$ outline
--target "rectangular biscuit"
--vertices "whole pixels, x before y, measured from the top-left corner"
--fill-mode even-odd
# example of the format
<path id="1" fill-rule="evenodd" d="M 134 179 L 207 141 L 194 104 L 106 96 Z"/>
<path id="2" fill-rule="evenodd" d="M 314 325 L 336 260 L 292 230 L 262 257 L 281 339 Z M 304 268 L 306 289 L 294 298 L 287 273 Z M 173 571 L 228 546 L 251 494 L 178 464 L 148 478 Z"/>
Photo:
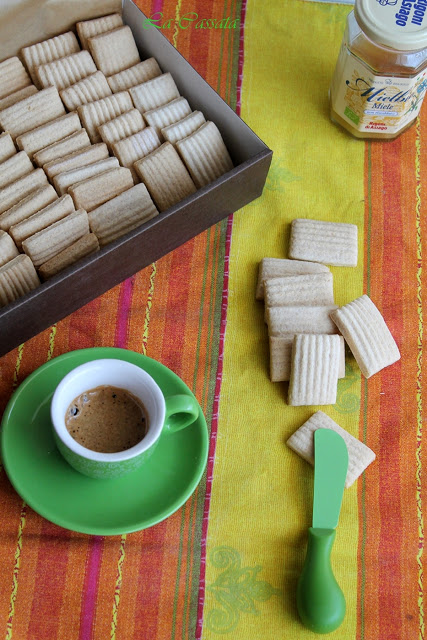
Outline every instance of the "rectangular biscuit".
<path id="1" fill-rule="evenodd" d="M 69 31 L 33 45 L 23 48 L 21 52 L 28 70 L 35 84 L 37 84 L 38 80 L 36 72 L 36 68 L 42 65 L 75 53 L 79 51 L 80 49 L 76 36 L 72 31 Z"/>
<path id="2" fill-rule="evenodd" d="M 2 214 L 27 196 L 33 191 L 47 185 L 47 179 L 45 174 L 42 169 L 36 169 L 9 185 L 0 190 L 0 214 Z"/>
<path id="3" fill-rule="evenodd" d="M 98 131 L 98 127 L 106 122 L 115 118 L 125 112 L 130 111 L 133 107 L 131 98 L 128 92 L 121 92 L 81 106 L 77 110 L 83 125 L 87 131 L 92 142 L 95 143 L 101 141 L 101 137 Z"/>
<path id="4" fill-rule="evenodd" d="M 0 230 L 0 266 L 2 266 L 17 256 L 19 252 L 13 240 L 9 234 L 5 231 Z"/>
<path id="5" fill-rule="evenodd" d="M 0 162 L 3 162 L 7 160 L 15 154 L 16 154 L 16 148 L 12 139 L 9 133 L 2 133 L 0 136 Z"/>
<path id="6" fill-rule="evenodd" d="M 50 181 L 52 181 L 54 177 L 61 173 L 82 167 L 104 159 L 108 157 L 108 147 L 103 143 L 91 145 L 66 156 L 45 164 L 43 168 Z"/>
<path id="7" fill-rule="evenodd" d="M 329 268 L 325 265 L 317 263 L 304 261 L 275 258 L 263 258 L 259 265 L 258 277 L 256 291 L 256 300 L 264 300 L 264 280 L 291 275 L 298 275 L 318 273 L 326 273 L 330 272 Z"/>
<path id="8" fill-rule="evenodd" d="M 162 74 L 162 72 L 155 58 L 151 57 L 129 68 L 108 77 L 108 83 L 113 93 L 125 90 L 154 78 Z"/>
<path id="9" fill-rule="evenodd" d="M 309 219 L 293 219 L 291 226 L 289 253 L 290 258 L 305 260 L 338 266 L 357 266 L 358 250 L 358 228 L 355 224 L 328 222 Z"/>
<path id="10" fill-rule="evenodd" d="M 347 473 L 345 487 L 350 487 L 355 481 L 375 459 L 375 453 L 363 443 L 341 427 L 331 418 L 322 411 L 317 411 L 288 439 L 286 444 L 301 457 L 312 465 L 314 465 L 314 432 L 319 428 L 328 428 L 334 430 L 343 438 L 346 443 L 349 456 Z"/>
<path id="11" fill-rule="evenodd" d="M 194 132 L 185 138 L 178 141 L 176 146 L 196 186 L 200 188 L 210 183 L 233 168 L 233 164 L 220 132 L 214 122 L 208 121 Z"/>
<path id="12" fill-rule="evenodd" d="M 142 180 L 145 184 L 158 209 L 162 212 L 195 192 L 196 188 L 191 178 L 174 147 L 167 142 L 133 165 Z"/>
<path id="13" fill-rule="evenodd" d="M 135 181 L 139 181 L 137 174 L 133 167 L 134 162 L 146 156 L 160 146 L 161 142 L 156 131 L 153 127 L 147 127 L 141 131 L 127 138 L 120 140 L 112 145 L 112 151 L 119 161 L 121 166 L 129 168 Z"/>
<path id="14" fill-rule="evenodd" d="M 206 121 L 202 112 L 198 111 L 194 111 L 184 118 L 175 123 L 161 129 L 161 132 L 165 140 L 169 141 L 170 143 L 174 144 L 193 133 L 203 125 Z"/>
<path id="15" fill-rule="evenodd" d="M 31 84 L 31 80 L 20 59 L 16 56 L 15 56 L 0 62 L 0 100 L 2 100 L 6 97 L 18 91 L 23 89 Z"/>
<path id="16" fill-rule="evenodd" d="M 171 74 L 168 72 L 136 86 L 130 88 L 129 91 L 135 106 L 141 113 L 154 109 L 171 101 L 180 96 L 178 89 Z"/>
<path id="17" fill-rule="evenodd" d="M 14 138 L 15 138 L 33 129 L 65 114 L 65 109 L 58 92 L 55 87 L 50 87 L 32 95 L 5 109 L 0 112 L 0 126 Z"/>
<path id="18" fill-rule="evenodd" d="M 320 306 L 334 304 L 333 281 L 332 273 L 318 273 L 280 277 L 264 280 L 265 303 L 268 307 L 273 306 Z"/>
<path id="19" fill-rule="evenodd" d="M 29 237 L 23 242 L 22 247 L 25 252 L 31 259 L 35 267 L 38 267 L 49 260 L 83 236 L 89 232 L 89 225 L 87 212 L 83 210 L 79 210 L 73 212 L 57 222 Z"/>
<path id="20" fill-rule="evenodd" d="M 400 353 L 396 343 L 381 313 L 367 294 L 362 296 L 331 312 L 331 318 L 343 335 L 359 366 L 363 375 L 368 378 L 400 359 Z"/>
<path id="21" fill-rule="evenodd" d="M 26 152 L 22 151 L 15 154 L 8 159 L 0 164 L 0 189 L 1 189 L 33 171 L 34 167 Z"/>
<path id="22" fill-rule="evenodd" d="M 0 215 L 0 229 L 7 231 L 14 225 L 29 217 L 57 199 L 57 195 L 54 188 L 51 185 L 47 184 L 33 191 L 32 191 L 23 199 Z"/>
<path id="23" fill-rule="evenodd" d="M 272 382 L 286 381 L 290 380 L 292 353 L 292 348 L 295 334 L 288 334 L 279 336 L 270 336 L 269 340 L 270 354 L 270 378 Z M 338 378 L 345 378 L 345 344 L 342 336 L 338 336 L 340 341 L 340 357 Z"/>
<path id="24" fill-rule="evenodd" d="M 98 131 L 101 138 L 110 148 L 113 143 L 124 138 L 126 138 L 138 132 L 143 130 L 146 126 L 141 113 L 136 109 L 132 109 L 106 122 L 98 127 Z"/>
<path id="25" fill-rule="evenodd" d="M 86 49 L 89 47 L 87 42 L 88 38 L 107 32 L 122 26 L 123 22 L 121 15 L 116 13 L 85 21 L 76 22 L 76 28 L 82 47 Z"/>
<path id="26" fill-rule="evenodd" d="M 99 243 L 95 233 L 88 233 L 83 236 L 74 243 L 40 266 L 38 270 L 40 276 L 44 281 L 55 275 L 67 267 L 73 264 L 82 258 L 87 256 L 99 250 Z"/>
<path id="27" fill-rule="evenodd" d="M 88 214 L 91 228 L 98 237 L 100 245 L 103 246 L 122 236 L 159 214 L 151 198 L 145 185 L 140 183 L 125 192 L 93 210 Z"/>
<path id="28" fill-rule="evenodd" d="M 107 158 L 91 164 L 75 169 L 61 173 L 55 176 L 53 180 L 54 187 L 59 195 L 64 195 L 70 187 L 84 180 L 114 168 L 119 168 L 119 162 L 117 158 L 107 157 Z"/>
<path id="29" fill-rule="evenodd" d="M 26 133 L 17 137 L 16 142 L 19 148 L 26 151 L 31 159 L 36 152 L 76 132 L 82 128 L 80 120 L 76 113 L 70 113 L 48 122 Z"/>
<path id="30" fill-rule="evenodd" d="M 333 334 L 338 333 L 338 329 L 330 317 L 331 312 L 337 309 L 337 304 L 317 307 L 299 306 L 269 307 L 266 311 L 266 319 L 269 329 L 269 335 L 276 336 L 285 334 L 308 333 L 312 333 Z"/>
<path id="31" fill-rule="evenodd" d="M 134 182 L 130 171 L 122 167 L 119 167 L 94 176 L 72 186 L 68 190 L 74 201 L 76 208 L 83 208 L 89 212 L 111 199 L 134 186 Z"/>
<path id="32" fill-rule="evenodd" d="M 89 52 L 84 50 L 42 65 L 36 68 L 36 73 L 38 77 L 40 85 L 45 88 L 49 86 L 55 86 L 58 91 L 62 90 L 76 83 L 97 71 L 96 66 Z"/>
<path id="33" fill-rule="evenodd" d="M 288 404 L 292 406 L 325 405 L 336 403 L 340 355 L 340 341 L 338 335 L 310 334 L 295 334 L 292 349 L 291 369 L 288 396 Z"/>
<path id="34" fill-rule="evenodd" d="M 98 68 L 107 76 L 113 75 L 137 64 L 141 61 L 132 31 L 129 26 L 125 25 L 113 30 L 88 38 L 88 46 Z"/>
<path id="35" fill-rule="evenodd" d="M 33 157 L 33 161 L 40 167 L 48 163 L 63 157 L 80 150 L 91 145 L 89 137 L 84 129 L 80 129 L 80 130 L 36 152 Z"/>
<path id="36" fill-rule="evenodd" d="M 67 194 L 19 223 L 10 227 L 9 232 L 17 246 L 21 248 L 23 241 L 54 223 L 60 220 L 75 210 L 72 198 Z"/>
<path id="37" fill-rule="evenodd" d="M 191 113 L 191 109 L 187 100 L 183 97 L 179 97 L 164 105 L 148 111 L 144 113 L 144 118 L 148 125 L 155 128 L 159 134 L 161 129 L 178 121 L 189 115 Z"/>
<path id="38" fill-rule="evenodd" d="M 96 101 L 112 94 L 111 90 L 104 75 L 100 70 L 84 78 L 78 82 L 60 91 L 60 96 L 68 111 L 75 111 L 81 105 Z"/>
<path id="39" fill-rule="evenodd" d="M 0 100 L 0 111 L 11 106 L 24 99 L 38 92 L 38 90 L 35 86 L 31 84 L 7 96 Z"/>
<path id="40" fill-rule="evenodd" d="M 0 307 L 3 307 L 29 292 L 39 285 L 40 281 L 35 269 L 29 257 L 22 255 L 18 255 L 0 268 Z"/>

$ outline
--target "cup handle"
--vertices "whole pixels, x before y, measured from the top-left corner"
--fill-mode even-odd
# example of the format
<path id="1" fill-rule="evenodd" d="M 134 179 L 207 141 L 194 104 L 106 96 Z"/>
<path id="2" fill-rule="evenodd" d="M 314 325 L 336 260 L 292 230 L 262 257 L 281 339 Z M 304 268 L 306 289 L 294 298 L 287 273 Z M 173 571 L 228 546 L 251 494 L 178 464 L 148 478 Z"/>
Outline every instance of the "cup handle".
<path id="1" fill-rule="evenodd" d="M 196 399 L 192 396 L 184 394 L 177 394 L 179 395 L 170 396 L 165 399 L 166 405 L 166 411 L 164 427 L 169 433 L 177 432 L 193 423 L 199 416 L 200 409 Z"/>

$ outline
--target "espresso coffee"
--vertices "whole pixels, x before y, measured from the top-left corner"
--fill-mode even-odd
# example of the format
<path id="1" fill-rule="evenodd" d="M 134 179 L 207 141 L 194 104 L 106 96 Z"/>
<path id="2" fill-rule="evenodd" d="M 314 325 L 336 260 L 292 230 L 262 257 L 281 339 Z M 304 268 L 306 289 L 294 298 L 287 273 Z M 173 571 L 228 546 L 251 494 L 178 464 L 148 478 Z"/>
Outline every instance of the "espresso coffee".
<path id="1" fill-rule="evenodd" d="M 141 441 L 147 433 L 148 423 L 148 417 L 145 409 L 140 400 L 124 389 L 108 386 L 100 386 L 86 391 L 72 401 L 66 412 L 65 421 L 68 432 L 81 445 L 93 451 L 105 453 L 115 453 L 129 449 Z"/>

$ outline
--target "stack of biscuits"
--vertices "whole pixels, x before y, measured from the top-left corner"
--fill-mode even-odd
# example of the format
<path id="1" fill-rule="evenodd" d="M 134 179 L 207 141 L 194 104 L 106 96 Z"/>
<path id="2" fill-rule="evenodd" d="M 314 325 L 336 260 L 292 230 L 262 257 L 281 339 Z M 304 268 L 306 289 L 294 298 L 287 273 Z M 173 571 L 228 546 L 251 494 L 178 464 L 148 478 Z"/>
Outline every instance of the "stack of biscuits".
<path id="1" fill-rule="evenodd" d="M 141 60 L 131 29 L 123 23 L 121 15 L 113 14 L 75 24 L 76 29 L 22 49 L 19 54 L 0 63 L 0 308 L 20 297 L 60 271 L 158 215 L 233 168 L 233 164 L 218 128 L 199 111 L 193 111 L 185 97 L 181 96 L 171 74 L 161 69 L 155 58 Z"/>

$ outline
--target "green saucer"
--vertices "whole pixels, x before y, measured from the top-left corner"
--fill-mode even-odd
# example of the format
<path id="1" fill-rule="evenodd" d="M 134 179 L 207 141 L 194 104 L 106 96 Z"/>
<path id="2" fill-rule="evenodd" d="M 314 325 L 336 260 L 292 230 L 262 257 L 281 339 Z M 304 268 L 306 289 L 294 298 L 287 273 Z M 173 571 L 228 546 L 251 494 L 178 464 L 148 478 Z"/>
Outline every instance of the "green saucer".
<path id="1" fill-rule="evenodd" d="M 207 427 L 202 411 L 195 423 L 176 433 L 162 435 L 153 455 L 141 469 L 119 479 L 95 480 L 78 473 L 64 460 L 56 448 L 51 431 L 50 404 L 53 393 L 60 380 L 72 369 L 90 360 L 105 358 L 115 358 L 128 361 L 144 369 L 154 378 L 165 394 L 192 393 L 179 377 L 163 365 L 141 354 L 117 348 L 101 347 L 69 352 L 50 361 L 36 370 L 23 382 L 10 399 L 2 420 L 1 448 L 4 467 L 13 487 L 32 509 L 55 524 L 77 532 L 99 535 L 117 535 L 145 529 L 165 519 L 181 507 L 195 490 L 203 474 L 207 461 L 209 441 Z"/>

